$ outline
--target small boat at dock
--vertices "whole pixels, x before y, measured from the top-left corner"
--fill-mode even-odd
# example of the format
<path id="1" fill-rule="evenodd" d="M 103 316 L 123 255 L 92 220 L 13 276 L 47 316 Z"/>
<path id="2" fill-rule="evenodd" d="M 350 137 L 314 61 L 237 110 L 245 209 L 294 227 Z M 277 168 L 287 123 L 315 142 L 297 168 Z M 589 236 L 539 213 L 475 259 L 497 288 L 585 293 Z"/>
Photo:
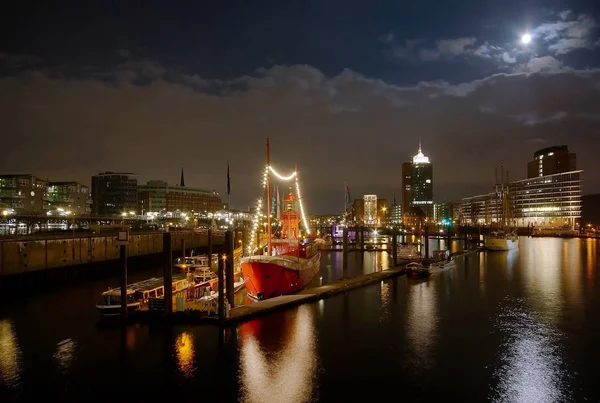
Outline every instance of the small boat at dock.
<path id="1" fill-rule="evenodd" d="M 134 312 L 138 310 L 152 298 L 164 298 L 164 280 L 161 278 L 152 278 L 127 285 L 127 306 L 128 312 Z M 117 316 L 121 315 L 121 288 L 119 287 L 107 290 L 101 294 L 103 300 L 95 306 L 102 316 Z M 188 289 L 191 284 L 185 274 L 173 274 L 172 287 L 173 294 Z"/>
<path id="2" fill-rule="evenodd" d="M 421 259 L 421 255 L 416 246 L 412 245 L 406 246 L 400 246 L 397 251 L 397 258 L 398 264 L 405 264 L 413 262 L 416 262 Z"/>
<path id="3" fill-rule="evenodd" d="M 418 276 L 430 276 L 454 267 L 456 266 L 454 258 L 449 260 L 442 260 L 425 265 L 419 262 L 413 262 L 409 263 L 406 267 L 407 274 Z"/>
<path id="4" fill-rule="evenodd" d="M 190 272 L 194 272 L 198 270 L 211 269 L 210 260 L 207 255 L 197 255 L 181 258 L 176 258 L 174 266 L 181 272 L 185 273 Z"/>

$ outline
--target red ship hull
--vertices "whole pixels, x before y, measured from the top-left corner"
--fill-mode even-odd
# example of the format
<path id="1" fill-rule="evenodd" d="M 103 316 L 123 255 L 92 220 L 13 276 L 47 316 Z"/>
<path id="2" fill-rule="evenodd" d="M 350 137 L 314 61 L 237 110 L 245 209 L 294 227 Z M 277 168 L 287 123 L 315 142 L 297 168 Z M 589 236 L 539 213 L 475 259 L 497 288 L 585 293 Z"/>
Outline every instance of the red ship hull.
<path id="1" fill-rule="evenodd" d="M 273 256 L 251 256 L 242 259 L 241 268 L 245 281 L 247 292 L 250 297 L 261 300 L 283 295 L 293 294 L 305 288 L 319 271 L 320 267 L 320 251 L 316 254 L 308 259 L 285 255 Z"/>

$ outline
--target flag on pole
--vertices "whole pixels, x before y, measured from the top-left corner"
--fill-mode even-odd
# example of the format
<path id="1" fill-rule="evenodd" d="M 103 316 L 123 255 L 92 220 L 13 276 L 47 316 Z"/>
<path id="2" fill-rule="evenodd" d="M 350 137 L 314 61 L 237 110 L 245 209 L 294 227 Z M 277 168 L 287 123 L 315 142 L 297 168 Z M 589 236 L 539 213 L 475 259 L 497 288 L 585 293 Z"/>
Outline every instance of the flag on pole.
<path id="1" fill-rule="evenodd" d="M 227 159 L 227 194 L 230 195 L 230 173 L 229 166 L 229 162 Z"/>
<path id="2" fill-rule="evenodd" d="M 348 205 L 350 202 L 350 197 L 349 188 L 346 182 L 345 183 L 345 200 Z"/>

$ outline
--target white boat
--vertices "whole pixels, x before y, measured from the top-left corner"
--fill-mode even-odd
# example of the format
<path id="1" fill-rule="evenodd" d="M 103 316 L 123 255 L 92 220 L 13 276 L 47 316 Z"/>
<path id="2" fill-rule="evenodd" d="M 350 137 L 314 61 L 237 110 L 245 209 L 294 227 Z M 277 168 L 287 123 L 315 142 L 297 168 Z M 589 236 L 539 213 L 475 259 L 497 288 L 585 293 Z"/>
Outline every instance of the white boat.
<path id="1" fill-rule="evenodd" d="M 127 304 L 128 312 L 133 312 L 138 310 L 152 298 L 160 298 L 164 297 L 164 280 L 161 278 L 152 278 L 127 285 Z M 101 295 L 103 301 L 95 306 L 102 316 L 116 316 L 121 315 L 121 287 L 106 290 Z M 172 281 L 172 288 L 173 296 L 177 292 L 187 290 L 191 285 L 186 276 L 181 274 L 174 274 Z"/>
<path id="2" fill-rule="evenodd" d="M 420 253 L 417 247 L 413 245 L 407 246 L 399 246 L 397 253 L 397 258 L 398 264 L 401 264 L 418 261 L 421 257 Z"/>
<path id="3" fill-rule="evenodd" d="M 97 310 L 101 313 L 102 316 L 117 316 L 121 315 L 121 292 L 119 287 L 114 289 L 110 289 L 102 293 L 102 302 L 96 305 Z M 140 308 L 141 302 L 134 290 L 128 288 L 127 293 L 127 307 L 128 313 L 136 311 Z"/>
<path id="4" fill-rule="evenodd" d="M 494 251 L 505 251 L 517 249 L 519 244 L 519 239 L 512 223 L 512 203 L 509 186 L 504 184 L 504 168 L 502 167 L 502 174 L 501 175 L 502 181 L 499 185 L 496 173 L 496 191 L 495 193 L 497 197 L 495 201 L 496 225 L 496 230 L 491 232 L 488 236 L 485 237 L 484 245 L 487 250 Z"/>
<path id="5" fill-rule="evenodd" d="M 219 293 L 215 291 L 210 290 L 210 288 L 207 288 L 206 292 L 202 297 L 197 298 L 198 304 L 198 309 L 205 312 L 217 314 L 218 310 L 218 299 Z M 234 283 L 234 294 L 241 290 L 245 286 L 245 282 L 242 277 L 240 280 Z"/>
<path id="6" fill-rule="evenodd" d="M 493 231 L 490 235 L 485 237 L 485 241 L 484 245 L 487 250 L 496 251 L 506 251 L 510 250 L 517 249 L 519 244 L 519 240 L 518 236 L 514 233 L 505 233 L 501 231 Z"/>
<path id="7" fill-rule="evenodd" d="M 411 262 L 406 266 L 406 270 L 407 274 L 418 275 L 424 275 L 428 272 L 428 268 L 422 264 L 418 262 Z"/>
<path id="8" fill-rule="evenodd" d="M 428 267 L 418 262 L 411 262 L 406 266 L 407 274 L 410 274 L 420 276 L 429 276 L 443 271 L 452 268 L 456 266 L 455 262 L 452 258 L 451 260 L 444 260 L 431 263 Z"/>
<path id="9" fill-rule="evenodd" d="M 208 255 L 196 255 L 183 258 L 176 258 L 174 266 L 182 272 L 194 272 L 199 269 L 210 269 L 210 261 Z"/>

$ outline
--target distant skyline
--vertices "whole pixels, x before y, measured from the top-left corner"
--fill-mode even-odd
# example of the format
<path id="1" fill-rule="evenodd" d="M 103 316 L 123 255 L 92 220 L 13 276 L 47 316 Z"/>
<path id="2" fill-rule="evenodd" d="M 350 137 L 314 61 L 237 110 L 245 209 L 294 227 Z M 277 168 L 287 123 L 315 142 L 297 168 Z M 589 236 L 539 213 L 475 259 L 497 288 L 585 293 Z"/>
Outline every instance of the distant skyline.
<path id="1" fill-rule="evenodd" d="M 181 3 L 178 7 L 160 2 L 137 3 L 124 1 L 112 9 L 103 2 L 62 2 L 61 6 L 14 4 L 16 11 L 0 17 L 6 33 L 0 40 L 0 120 L 4 153 L 0 161 L 0 174 L 29 173 L 56 181 L 76 180 L 89 185 L 91 176 L 104 171 L 135 172 L 141 184 L 154 178 L 177 184 L 183 165 L 187 186 L 217 190 L 226 199 L 227 159 L 230 164 L 232 208 L 247 209 L 259 195 L 266 136 L 272 139 L 272 164 L 281 172 L 291 171 L 297 162 L 308 214 L 340 213 L 344 204 L 344 182 L 348 183 L 353 199 L 369 193 L 390 200 L 401 195 L 401 164 L 416 154 L 419 141 L 434 166 L 434 196 L 437 201 L 454 200 L 491 190 L 495 166 L 504 165 L 513 180 L 526 178 L 527 163 L 539 148 L 565 144 L 576 153 L 585 193 L 600 192 L 600 171 L 594 168 L 600 143 L 600 37 L 598 7 L 593 1 L 506 1 L 489 4 L 469 0 L 455 4 L 430 1 L 377 4 L 355 1 L 309 1 L 296 4 L 231 2 L 224 4 Z"/>

